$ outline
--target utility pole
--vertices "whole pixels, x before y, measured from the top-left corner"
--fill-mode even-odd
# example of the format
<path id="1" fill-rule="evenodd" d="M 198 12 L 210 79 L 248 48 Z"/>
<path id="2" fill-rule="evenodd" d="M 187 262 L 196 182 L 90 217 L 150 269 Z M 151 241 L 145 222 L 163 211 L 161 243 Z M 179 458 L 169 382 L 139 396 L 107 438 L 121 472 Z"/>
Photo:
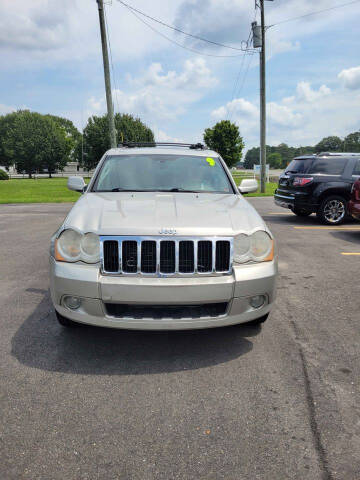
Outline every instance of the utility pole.
<path id="1" fill-rule="evenodd" d="M 256 22 L 252 22 L 253 36 L 253 45 L 255 49 L 261 47 L 260 54 L 260 185 L 261 193 L 265 193 L 266 185 L 266 47 L 265 37 L 266 31 L 265 21 L 264 2 L 266 0 L 255 0 L 255 5 L 260 8 L 261 16 L 261 26 L 258 26 Z"/>
<path id="2" fill-rule="evenodd" d="M 111 85 L 109 63 L 109 58 L 108 53 L 106 31 L 105 24 L 104 9 L 104 5 L 103 0 L 97 0 L 99 16 L 100 29 L 101 35 L 102 49 L 104 70 L 104 74 L 106 95 L 107 107 L 107 111 L 109 126 L 109 132 L 111 148 L 117 148 L 116 138 L 116 134 L 114 118 L 114 111 L 113 107 Z"/>
<path id="3" fill-rule="evenodd" d="M 265 193 L 266 185 L 266 67 L 265 44 L 265 23 L 264 4 L 264 0 L 260 0 L 261 18 L 261 42 L 262 44 L 260 54 L 260 166 L 261 173 L 260 176 L 260 187 L 261 193 Z"/>

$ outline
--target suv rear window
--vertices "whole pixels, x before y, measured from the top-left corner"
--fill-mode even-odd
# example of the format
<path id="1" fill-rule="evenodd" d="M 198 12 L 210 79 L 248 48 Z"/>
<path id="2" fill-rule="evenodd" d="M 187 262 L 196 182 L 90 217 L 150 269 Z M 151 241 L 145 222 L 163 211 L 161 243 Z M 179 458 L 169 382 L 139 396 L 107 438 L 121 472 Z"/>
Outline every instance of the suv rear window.
<path id="1" fill-rule="evenodd" d="M 292 160 L 290 164 L 288 166 L 285 171 L 285 173 L 307 173 L 308 170 L 311 164 L 313 159 L 312 158 L 309 158 L 305 159 L 296 159 Z"/>
<path id="2" fill-rule="evenodd" d="M 310 169 L 309 173 L 314 174 L 342 175 L 346 163 L 346 159 L 342 158 L 337 158 L 331 157 L 333 158 L 321 158 L 315 159 L 311 168 Z"/>

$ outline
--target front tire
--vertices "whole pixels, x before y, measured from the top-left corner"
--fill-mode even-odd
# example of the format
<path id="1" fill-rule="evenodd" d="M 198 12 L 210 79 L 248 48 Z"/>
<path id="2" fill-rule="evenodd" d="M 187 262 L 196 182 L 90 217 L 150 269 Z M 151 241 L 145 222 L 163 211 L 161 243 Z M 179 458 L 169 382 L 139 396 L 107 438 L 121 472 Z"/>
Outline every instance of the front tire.
<path id="1" fill-rule="evenodd" d="M 312 212 L 311 212 L 301 209 L 294 208 L 293 210 L 292 208 L 293 213 L 297 215 L 298 216 L 302 217 L 306 217 L 310 216 Z"/>
<path id="2" fill-rule="evenodd" d="M 333 196 L 326 197 L 321 204 L 317 213 L 317 216 L 322 223 L 328 225 L 339 225 L 344 222 L 347 214 L 347 202 L 344 197 L 336 195 L 331 195 Z"/>
<path id="3" fill-rule="evenodd" d="M 60 325 L 64 327 L 71 328 L 75 328 L 79 326 L 79 324 L 63 316 L 56 311 L 55 311 L 57 319 Z"/>

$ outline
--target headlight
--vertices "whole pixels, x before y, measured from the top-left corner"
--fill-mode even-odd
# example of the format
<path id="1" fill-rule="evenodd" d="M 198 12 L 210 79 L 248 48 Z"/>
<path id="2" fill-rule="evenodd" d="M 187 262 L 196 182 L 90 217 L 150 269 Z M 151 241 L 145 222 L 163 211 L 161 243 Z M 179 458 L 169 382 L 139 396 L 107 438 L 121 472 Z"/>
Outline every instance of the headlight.
<path id="1" fill-rule="evenodd" d="M 97 263 L 100 258 L 100 244 L 99 237 L 95 234 L 91 233 L 87 233 L 82 237 L 81 244 L 81 251 L 83 260 L 89 263 Z"/>
<path id="2" fill-rule="evenodd" d="M 264 231 L 258 231 L 253 234 L 248 236 L 243 234 L 238 235 L 234 239 L 234 263 L 245 263 L 252 260 L 258 262 L 274 260 L 274 242 L 268 233 Z"/>
<path id="3" fill-rule="evenodd" d="M 100 251 L 100 244 L 98 236 L 92 233 L 88 233 L 84 235 L 72 229 L 67 229 L 62 232 L 55 242 L 55 259 L 59 261 L 70 262 L 75 262 L 81 260 L 87 263 L 96 263 L 99 261 Z"/>
<path id="4" fill-rule="evenodd" d="M 234 261 L 238 263 L 243 263 L 244 261 L 248 261 L 248 257 L 250 249 L 250 237 L 244 234 L 239 234 L 241 235 L 236 236 L 234 240 Z"/>
<path id="5" fill-rule="evenodd" d="M 264 231 L 256 231 L 251 237 L 251 253 L 255 261 L 264 261 L 268 258 L 272 251 L 273 247 L 273 241 L 269 235 Z"/>

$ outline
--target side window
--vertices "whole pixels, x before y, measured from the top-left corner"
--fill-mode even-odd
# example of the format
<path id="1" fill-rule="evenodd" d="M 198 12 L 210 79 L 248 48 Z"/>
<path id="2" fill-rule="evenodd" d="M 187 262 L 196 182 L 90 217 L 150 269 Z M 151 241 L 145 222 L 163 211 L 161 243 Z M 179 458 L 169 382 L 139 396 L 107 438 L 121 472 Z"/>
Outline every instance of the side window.
<path id="1" fill-rule="evenodd" d="M 313 174 L 336 175 L 342 175 L 346 162 L 341 158 L 319 158 L 314 161 L 309 173 Z"/>
<path id="2" fill-rule="evenodd" d="M 360 176 L 360 160 L 357 160 L 357 161 L 354 168 L 353 175 L 356 176 Z"/>

